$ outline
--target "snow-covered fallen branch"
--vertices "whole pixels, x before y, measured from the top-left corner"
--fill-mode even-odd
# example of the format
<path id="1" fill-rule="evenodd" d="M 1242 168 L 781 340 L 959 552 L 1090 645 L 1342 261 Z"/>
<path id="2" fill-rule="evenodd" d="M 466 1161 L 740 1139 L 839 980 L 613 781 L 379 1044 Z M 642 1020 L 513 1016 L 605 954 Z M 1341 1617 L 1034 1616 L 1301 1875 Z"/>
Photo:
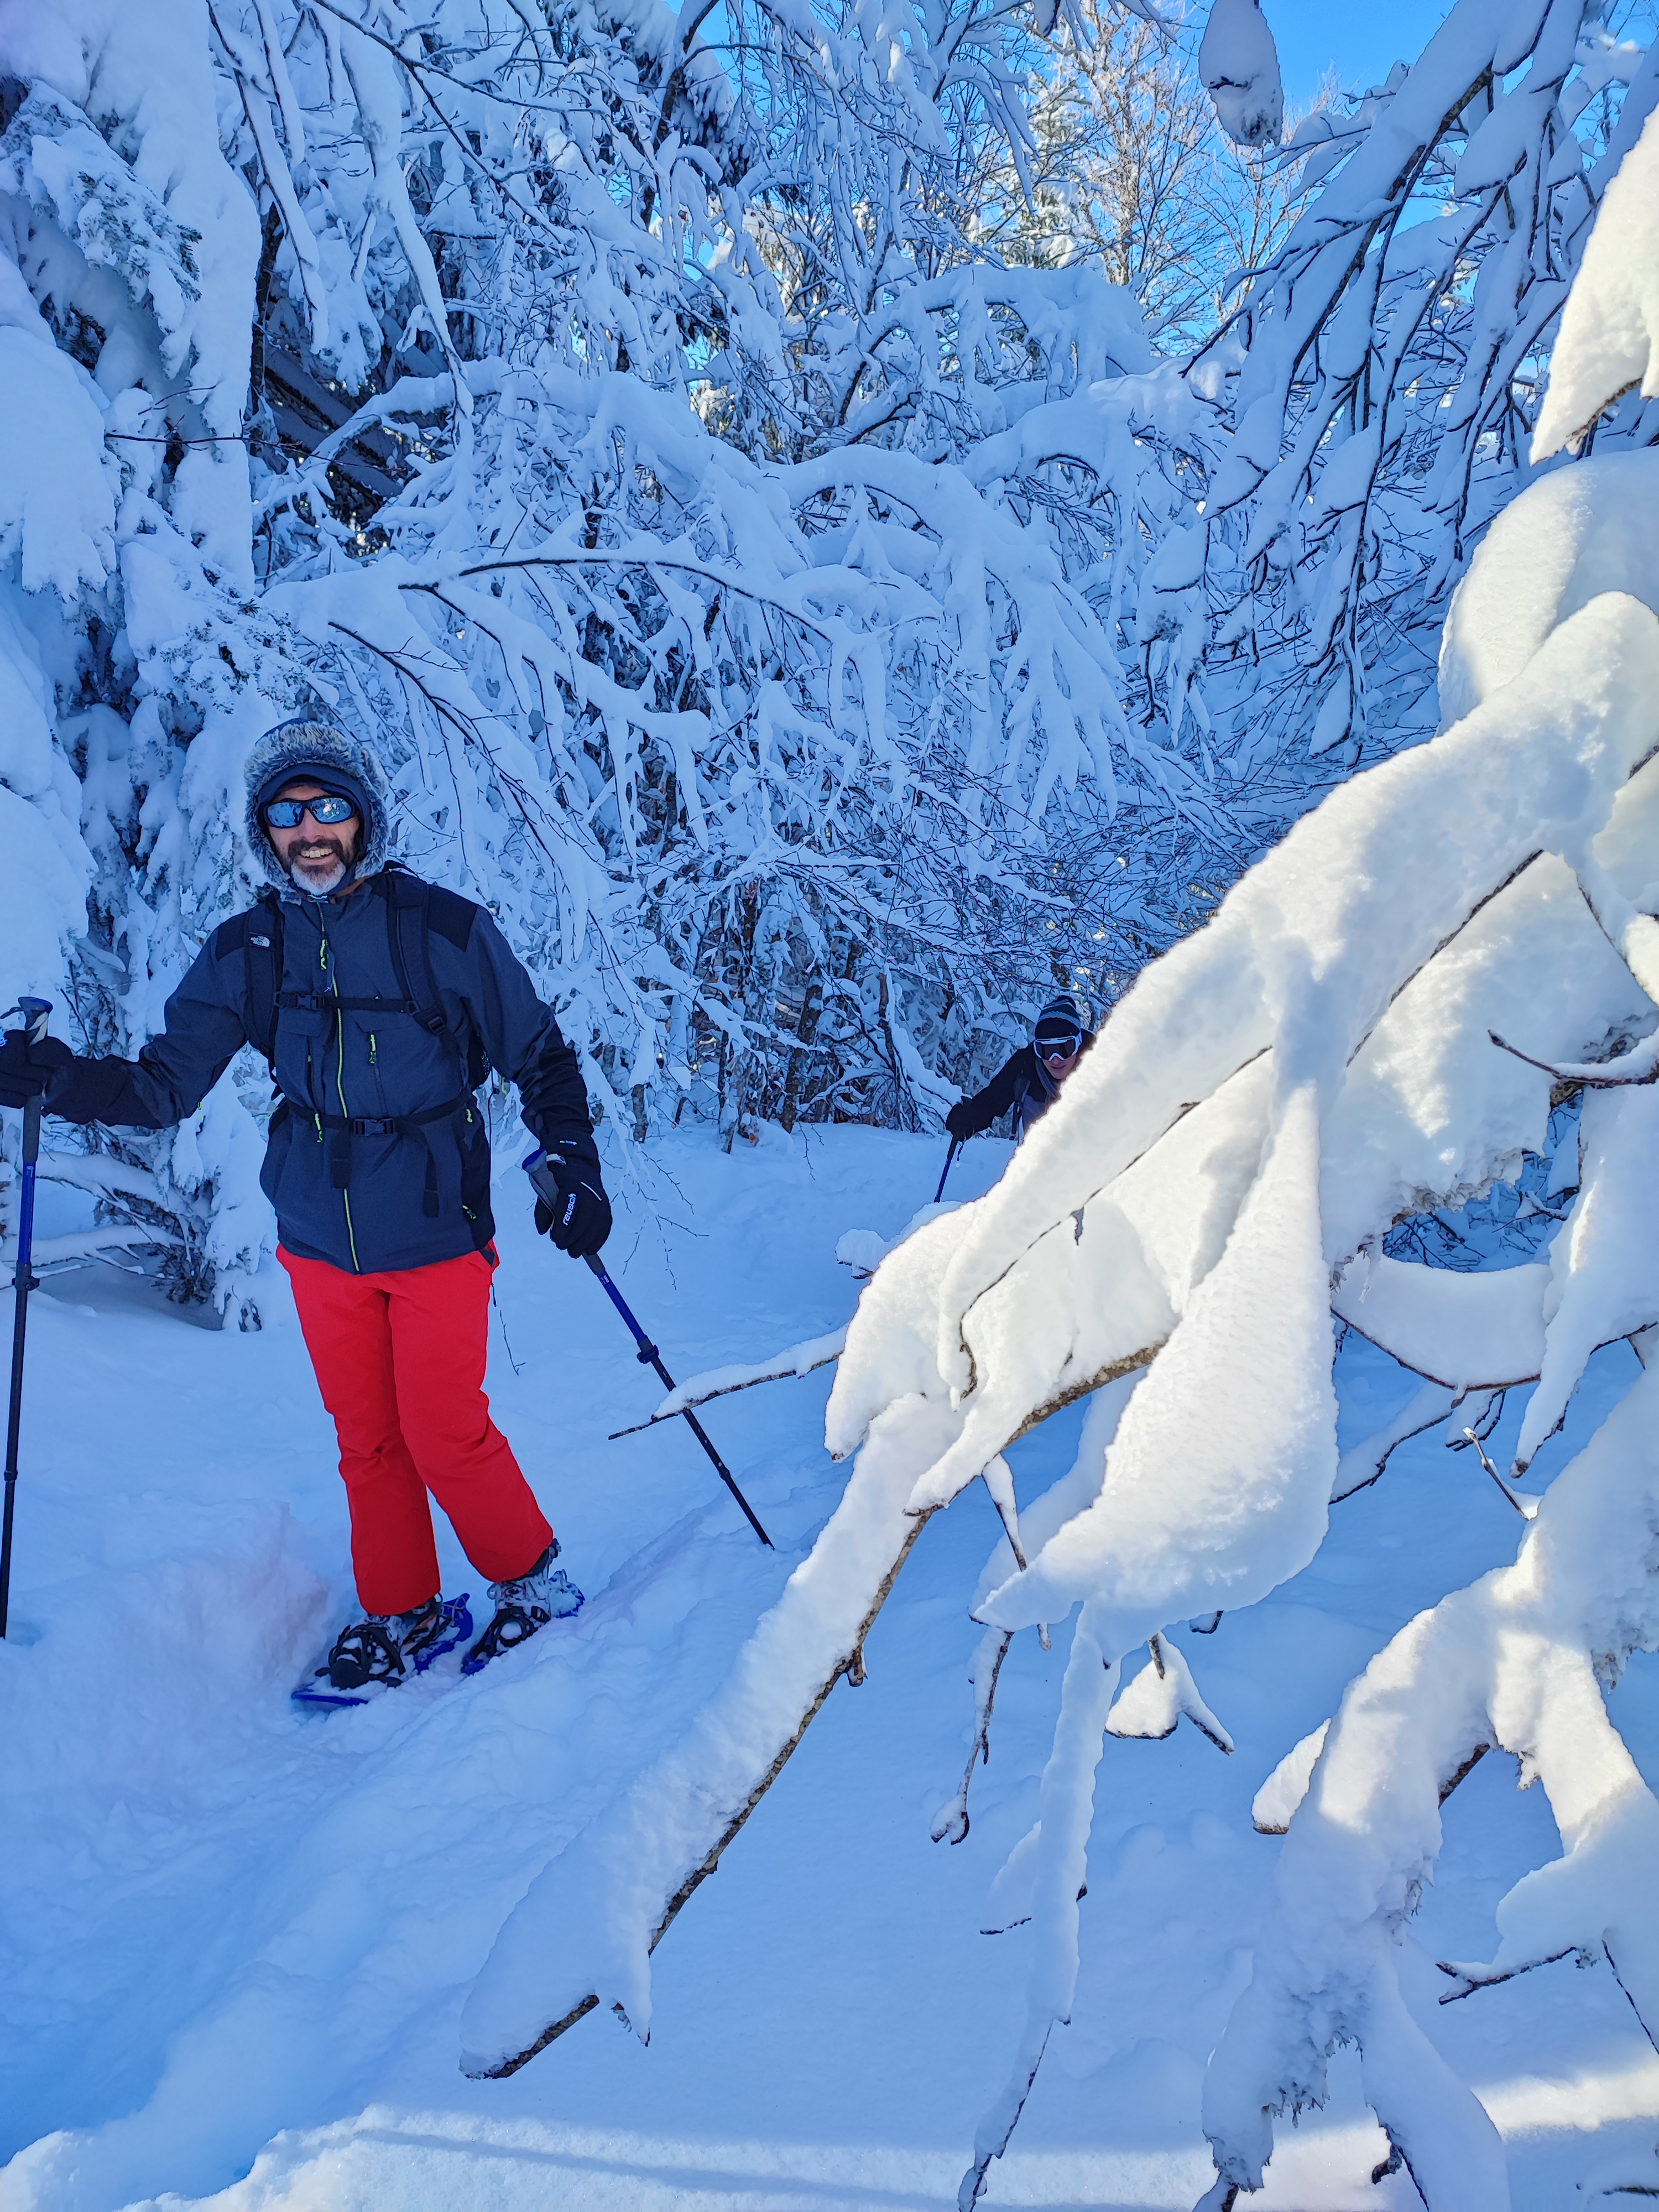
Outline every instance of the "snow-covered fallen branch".
<path id="1" fill-rule="evenodd" d="M 57 1267 L 94 1259 L 109 1253 L 152 1249 L 157 1242 L 157 1231 L 143 1225 L 129 1224 L 107 1224 L 47 1237 L 35 1237 L 33 1245 L 33 1259 L 37 1267 Z M 9 1264 L 15 1264 L 15 1241 L 9 1243 L 0 1257 Z"/>
<path id="2" fill-rule="evenodd" d="M 587 1828 L 539 1875 L 504 1927 L 468 1999 L 462 2022 L 462 2070 L 477 2079 L 511 2075 L 599 2004 L 612 2005 L 646 2041 L 652 2021 L 648 1956 L 771 1785 L 839 1679 L 863 1680 L 863 1644 L 928 1516 L 905 1511 L 918 1463 L 937 1450 L 952 1417 L 943 1408 L 913 1397 L 894 1407 L 871 1434 L 836 1513 L 739 1657 L 730 1680 L 678 1747 L 635 1784 L 621 1804 Z"/>
<path id="3" fill-rule="evenodd" d="M 1528 1054 L 1494 1031 L 1489 1032 L 1492 1044 L 1551 1077 L 1553 1083 L 1590 1090 L 1649 1085 L 1659 1079 L 1659 1031 L 1647 1038 L 1632 1050 L 1606 1061 L 1568 1063 L 1553 1062 Z"/>
<path id="4" fill-rule="evenodd" d="M 1343 1272 L 1331 1298 L 1335 1315 L 1413 1370 L 1460 1395 L 1475 1389 L 1497 1389 L 1537 1378 L 1545 1356 L 1545 1303 L 1550 1284 L 1550 1268 L 1538 1264 L 1468 1274 L 1404 1263 L 1371 1250 Z"/>
<path id="5" fill-rule="evenodd" d="M 856 1279 L 863 1280 L 872 1275 L 884 1260 L 920 1227 L 949 1212 L 956 1210 L 957 1201 L 933 1201 L 920 1209 L 895 1237 L 889 1238 L 871 1229 L 855 1228 L 844 1232 L 836 1243 L 836 1256 L 838 1262 L 852 1271 Z"/>
<path id="6" fill-rule="evenodd" d="M 802 1376 L 836 1360 L 843 1349 L 848 1332 L 844 1327 L 798 1344 L 758 1362 L 732 1364 L 696 1375 L 667 1395 L 647 1421 L 612 1433 L 611 1440 L 641 1432 L 644 1429 L 672 1419 L 715 1398 L 773 1380 Z"/>
<path id="7" fill-rule="evenodd" d="M 1332 1309 L 1452 1395 L 1498 1389 L 1540 1372 L 1553 1327 L 1551 1267 L 1460 1277 L 1387 1259 L 1378 1240 L 1402 1211 L 1485 1188 L 1544 1134 L 1551 1079 L 1489 1045 L 1486 1030 L 1523 1014 L 1540 1058 L 1563 1064 L 1652 1009 L 1632 976 L 1653 951 L 1641 914 L 1593 840 L 1631 793 L 1646 802 L 1648 702 L 1659 684 L 1659 623 L 1632 599 L 1606 594 L 1563 623 L 1523 675 L 1440 740 L 1348 785 L 1256 868 L 1209 927 L 1146 974 L 990 1195 L 921 1228 L 880 1262 L 848 1330 L 830 1407 L 826 1443 L 859 1454 L 842 1505 L 687 1739 L 544 1871 L 503 1931 L 466 2011 L 468 2070 L 507 2071 L 601 2002 L 648 2032 L 650 1949 L 762 1796 L 842 1671 L 856 1675 L 862 1636 L 926 1518 L 985 1475 L 1009 1530 L 971 1609 L 991 1632 L 978 1654 L 969 1774 L 988 1751 L 992 1692 L 1008 1634 L 1078 1613 L 1037 1835 L 1018 1875 L 1034 1924 L 1030 2008 L 1005 2090 L 984 2120 L 962 2198 L 969 2206 L 1004 2147 L 1076 1981 L 1077 1906 L 1097 1775 L 1123 1656 L 1178 1621 L 1250 1604 L 1313 1557 L 1340 1475 L 1330 1377 Z M 999 1455 L 1034 1420 L 1117 1376 L 1119 1395 L 1050 1516 L 1012 1513 Z M 1139 1729 L 1204 1705 L 1170 1659 L 1136 1684 L 1119 1717 Z M 1409 2037 L 1393 2012 L 1364 2021 L 1368 2067 L 1408 2064 Z M 1415 2089 L 1382 2095 L 1391 2133 L 1421 2172 Z M 1224 2148 L 1224 2179 L 1260 2172 L 1262 2107 L 1286 2092 L 1255 2093 L 1249 2148 Z M 1498 1723 L 1480 1716 L 1444 1756 L 1425 1748 L 1437 1792 Z M 966 1787 L 934 1824 L 941 1838 L 965 1832 Z M 1449 1141 L 1438 1102 L 1450 1093 L 1474 1105 Z M 1311 1806 L 1348 1726 L 1340 1716 L 1313 1778 Z M 1238 2035 L 1268 2071 L 1281 2065 L 1242 2014 Z M 1586 1146 L 1586 1189 L 1602 1153 Z"/>
<path id="8" fill-rule="evenodd" d="M 1398 1445 L 1442 1419 L 1458 1401 L 1458 1392 L 1437 1382 L 1425 1382 L 1393 1419 L 1382 1428 L 1346 1451 L 1340 1461 L 1332 1492 L 1333 1504 L 1348 1498 L 1379 1480 L 1389 1457 Z"/>

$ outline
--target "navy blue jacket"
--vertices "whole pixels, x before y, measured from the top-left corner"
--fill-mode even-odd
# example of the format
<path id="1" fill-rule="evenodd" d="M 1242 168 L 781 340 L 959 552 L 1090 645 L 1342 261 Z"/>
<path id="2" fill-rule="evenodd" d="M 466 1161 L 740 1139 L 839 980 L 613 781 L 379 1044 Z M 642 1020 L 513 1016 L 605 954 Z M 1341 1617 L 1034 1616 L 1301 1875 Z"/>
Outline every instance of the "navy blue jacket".
<path id="1" fill-rule="evenodd" d="M 270 1123 L 262 1180 L 287 1251 L 360 1273 L 413 1268 L 485 1247 L 492 1234 L 489 1147 L 481 1111 L 471 1103 L 419 1130 L 351 1135 L 346 1187 L 339 1137 L 319 1117 L 372 1121 L 419 1115 L 466 1091 L 468 1055 L 480 1046 L 489 1065 L 518 1085 L 524 1121 L 538 1143 L 598 1157 L 578 1059 L 487 910 L 446 893 L 427 938 L 428 963 L 450 1029 L 434 1035 L 411 1015 L 285 1008 L 277 1021 L 275 1078 L 283 1099 Z M 195 1109 L 240 1048 L 255 1038 L 247 955 L 235 927 L 216 933 L 166 1005 L 164 1030 L 143 1047 L 137 1060 L 78 1059 L 52 1086 L 46 1108 L 68 1121 L 145 1128 L 170 1127 Z M 283 990 L 317 997 L 403 999 L 392 951 L 386 874 L 376 874 L 343 899 L 283 898 Z M 435 1170 L 436 1211 L 428 1211 L 428 1162 Z"/>

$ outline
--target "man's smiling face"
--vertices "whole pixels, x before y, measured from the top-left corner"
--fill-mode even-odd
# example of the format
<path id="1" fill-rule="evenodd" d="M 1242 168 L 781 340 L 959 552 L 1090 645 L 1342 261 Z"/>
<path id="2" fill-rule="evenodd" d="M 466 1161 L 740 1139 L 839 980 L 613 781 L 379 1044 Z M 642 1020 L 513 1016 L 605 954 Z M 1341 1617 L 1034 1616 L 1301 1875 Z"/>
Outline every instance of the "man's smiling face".
<path id="1" fill-rule="evenodd" d="M 337 889 L 343 880 L 360 848 L 363 825 L 355 810 L 344 821 L 319 825 L 307 811 L 296 827 L 283 829 L 266 821 L 266 832 L 280 861 L 298 885 L 313 896 L 325 896 Z M 276 797 L 304 804 L 329 795 L 316 780 L 302 776 L 288 782 Z"/>

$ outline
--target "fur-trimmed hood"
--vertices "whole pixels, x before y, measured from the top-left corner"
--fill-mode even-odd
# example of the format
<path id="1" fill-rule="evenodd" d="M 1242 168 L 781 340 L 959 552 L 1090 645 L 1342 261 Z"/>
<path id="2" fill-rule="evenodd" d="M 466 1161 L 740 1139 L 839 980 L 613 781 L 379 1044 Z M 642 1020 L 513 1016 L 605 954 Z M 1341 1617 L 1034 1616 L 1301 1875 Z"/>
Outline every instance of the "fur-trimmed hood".
<path id="1" fill-rule="evenodd" d="M 366 878 L 378 872 L 387 860 L 392 842 L 389 785 L 383 766 L 368 744 L 325 722 L 298 717 L 275 726 L 256 742 L 247 759 L 246 831 L 250 847 L 270 881 L 281 891 L 295 894 L 295 888 L 270 842 L 259 810 L 288 782 L 310 773 L 318 782 L 354 799 L 364 821 L 362 848 L 348 880 Z"/>

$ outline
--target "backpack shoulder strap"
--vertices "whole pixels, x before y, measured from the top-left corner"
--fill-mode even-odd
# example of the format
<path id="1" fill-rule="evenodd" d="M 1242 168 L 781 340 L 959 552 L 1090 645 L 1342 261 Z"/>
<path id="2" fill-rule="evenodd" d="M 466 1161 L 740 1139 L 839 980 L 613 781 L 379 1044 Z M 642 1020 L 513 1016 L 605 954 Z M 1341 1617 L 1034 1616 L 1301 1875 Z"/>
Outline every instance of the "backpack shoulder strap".
<path id="1" fill-rule="evenodd" d="M 243 911 L 228 919 L 216 929 L 212 941 L 215 957 L 222 961 L 243 950 L 253 915 L 258 909 Z"/>
<path id="2" fill-rule="evenodd" d="M 256 905 L 221 925 L 214 938 L 215 957 L 223 961 L 240 952 L 243 957 L 248 1039 L 274 1068 L 280 991 L 283 966 L 283 927 L 280 901 L 273 891 L 263 891 Z"/>
<path id="3" fill-rule="evenodd" d="M 390 951 L 398 985 L 416 1020 L 433 1035 L 448 1033 L 449 1024 L 431 969 L 428 939 L 430 922 L 429 903 L 434 890 L 410 872 L 389 868 L 385 872 Z"/>
<path id="4" fill-rule="evenodd" d="M 481 1040 L 470 1024 L 464 1042 L 451 1026 L 431 966 L 429 939 L 434 931 L 464 952 L 479 908 L 459 895 L 426 882 L 406 869 L 390 866 L 384 872 L 387 896 L 390 949 L 399 988 L 418 1022 L 432 1034 L 446 1036 L 453 1052 L 459 1077 L 470 1092 L 477 1089 L 489 1073 L 489 1062 Z"/>
<path id="5" fill-rule="evenodd" d="M 1036 1073 L 1035 1048 L 1028 1045 L 1021 1049 L 1026 1061 L 1017 1076 L 1014 1097 L 1012 1104 L 1010 1133 L 1012 1139 L 1018 1141 L 1030 1119 L 1029 1109 L 1033 1096 L 1041 1091 Z"/>

